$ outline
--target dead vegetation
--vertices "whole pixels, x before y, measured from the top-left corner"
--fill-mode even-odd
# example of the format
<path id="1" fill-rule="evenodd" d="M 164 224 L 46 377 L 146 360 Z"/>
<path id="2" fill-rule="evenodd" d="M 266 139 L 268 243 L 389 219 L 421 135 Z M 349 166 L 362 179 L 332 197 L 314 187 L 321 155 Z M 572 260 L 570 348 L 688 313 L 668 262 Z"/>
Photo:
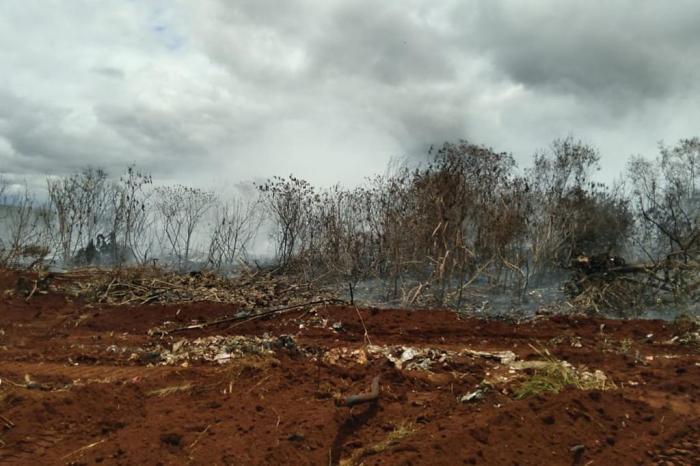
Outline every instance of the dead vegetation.
<path id="1" fill-rule="evenodd" d="M 689 346 L 693 346 L 700 349 L 700 318 L 686 314 L 682 314 L 675 318 L 671 325 L 674 335 L 671 342 Z"/>
<path id="2" fill-rule="evenodd" d="M 491 300 L 507 298 L 512 309 L 529 303 L 531 294 L 540 285 L 558 289 L 569 276 L 572 261 L 587 257 L 587 270 L 574 270 L 567 287 L 570 300 L 554 310 L 630 316 L 645 308 L 682 305 L 696 306 L 700 300 L 699 199 L 700 138 L 682 139 L 673 147 L 662 146 L 658 159 L 631 158 L 623 182 L 608 186 L 594 180 L 600 157 L 595 148 L 571 137 L 554 140 L 548 149 L 534 153 L 532 165 L 519 170 L 512 155 L 466 141 L 449 142 L 430 150 L 424 164 L 393 163 L 384 175 L 372 177 L 359 187 L 318 188 L 298 177 L 273 177 L 247 191 L 246 198 L 223 199 L 215 192 L 181 185 L 153 187 L 152 177 L 130 166 L 117 181 L 100 168 L 87 168 L 66 176 L 49 178 L 47 204 L 38 203 L 31 192 L 9 194 L 10 184 L 0 175 L 0 203 L 14 207 L 0 211 L 0 265 L 41 269 L 50 262 L 67 267 L 104 266 L 118 269 L 74 290 L 75 295 L 93 302 L 113 304 L 136 304 L 203 301 L 262 306 L 285 305 L 285 296 L 313 294 L 311 283 L 340 289 L 350 300 L 415 307 L 447 306 L 467 312 L 487 309 Z M 279 271 L 295 278 L 286 282 L 279 275 L 268 276 L 248 253 L 260 230 L 269 235 L 270 260 Z M 205 270 L 223 273 L 244 270 L 237 284 L 209 275 Z M 147 270 L 148 265 L 182 273 L 195 270 L 206 280 Z M 245 277 L 257 274 L 254 284 L 245 284 Z M 143 270 L 120 269 L 126 265 L 140 265 Z"/>
<path id="3" fill-rule="evenodd" d="M 700 262 L 688 259 L 681 261 L 670 256 L 662 261 L 639 264 L 626 264 L 618 265 L 621 259 L 604 254 L 596 257 L 578 256 L 572 264 L 573 275 L 566 285 L 573 307 L 584 312 L 599 314 L 605 312 L 626 316 L 632 315 L 640 310 L 651 306 L 684 305 L 700 302 Z"/>
<path id="4" fill-rule="evenodd" d="M 394 425 L 394 428 L 388 434 L 385 439 L 367 447 L 359 449 L 353 452 L 349 458 L 343 459 L 339 462 L 339 466 L 356 466 L 362 464 L 362 460 L 370 456 L 379 454 L 386 451 L 417 432 L 417 427 L 412 423 L 407 421 L 403 421 Z"/>
<path id="5" fill-rule="evenodd" d="M 537 350 L 543 359 L 535 367 L 534 372 L 524 381 L 517 386 L 514 393 L 517 399 L 521 399 L 549 392 L 558 393 L 564 389 L 570 387 L 580 390 L 608 390 L 618 388 L 602 371 L 598 370 L 591 372 L 584 368 L 576 368 L 569 363 L 556 358 L 547 349 Z"/>
<path id="6" fill-rule="evenodd" d="M 58 275 L 54 283 L 56 289 L 76 298 L 92 303 L 115 305 L 134 305 L 199 302 L 213 302 L 231 304 L 246 309 L 285 305 L 299 304 L 313 300 L 332 299 L 333 295 L 309 282 L 304 283 L 294 276 L 245 270 L 235 277 L 228 278 L 219 274 L 207 272 L 199 272 L 184 274 L 146 267 L 115 269 L 114 270 L 92 269 L 79 269 Z"/>
<path id="7" fill-rule="evenodd" d="M 193 389 L 193 384 L 182 384 L 184 385 L 179 385 L 167 387 L 160 389 L 149 391 L 147 394 L 147 396 L 163 397 L 179 393 L 183 393 L 188 392 Z"/>

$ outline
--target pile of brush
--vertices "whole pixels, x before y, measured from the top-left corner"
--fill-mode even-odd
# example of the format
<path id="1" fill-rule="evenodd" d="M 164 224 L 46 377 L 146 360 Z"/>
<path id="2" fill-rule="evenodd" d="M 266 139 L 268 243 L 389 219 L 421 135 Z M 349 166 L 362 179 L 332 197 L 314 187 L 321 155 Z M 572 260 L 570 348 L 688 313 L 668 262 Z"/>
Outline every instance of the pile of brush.
<path id="1" fill-rule="evenodd" d="M 573 276 L 565 286 L 576 309 L 591 313 L 612 312 L 625 316 L 643 307 L 670 304 L 691 304 L 700 302 L 700 263 L 691 259 L 682 260 L 674 259 L 669 256 L 666 260 L 652 263 L 626 265 L 621 259 L 609 257 L 590 259 L 583 257 L 578 257 L 572 265 Z M 589 264 L 596 264 L 595 268 Z"/>
<path id="2" fill-rule="evenodd" d="M 330 297 L 330 293 L 319 288 L 310 283 L 301 282 L 297 277 L 247 270 L 236 276 L 231 278 L 208 272 L 192 272 L 185 275 L 154 268 L 124 268 L 115 270 L 89 269 L 76 270 L 63 274 L 54 283 L 57 290 L 89 302 L 117 305 L 140 305 L 155 303 L 215 302 L 239 305 L 243 307 L 265 307 L 296 304 L 316 299 Z"/>

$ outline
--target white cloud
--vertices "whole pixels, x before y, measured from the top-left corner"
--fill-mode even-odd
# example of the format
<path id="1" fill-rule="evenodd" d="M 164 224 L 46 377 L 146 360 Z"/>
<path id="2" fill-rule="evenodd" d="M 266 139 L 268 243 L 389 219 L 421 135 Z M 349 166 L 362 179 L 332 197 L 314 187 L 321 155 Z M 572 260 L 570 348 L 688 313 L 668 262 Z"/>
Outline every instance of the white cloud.
<path id="1" fill-rule="evenodd" d="M 655 2 L 530 2 L 485 0 L 436 2 L 428 0 L 386 1 L 301 0 L 282 2 L 270 0 L 105 1 L 98 6 L 86 0 L 7 0 L 0 4 L 0 43 L 10 45 L 0 47 L 0 171 L 31 177 L 65 173 L 86 164 L 101 165 L 115 173 L 133 161 L 163 180 L 197 184 L 222 183 L 293 172 L 318 184 L 356 183 L 365 176 L 383 171 L 391 156 L 421 156 L 431 144 L 463 138 L 513 152 L 522 164 L 554 138 L 573 134 L 600 147 L 608 171 L 619 171 L 629 153 L 654 154 L 657 140 L 692 136 L 700 116 L 696 76 L 700 74 L 700 40 L 693 20 L 700 11 L 695 1 L 683 0 L 666 6 Z"/>

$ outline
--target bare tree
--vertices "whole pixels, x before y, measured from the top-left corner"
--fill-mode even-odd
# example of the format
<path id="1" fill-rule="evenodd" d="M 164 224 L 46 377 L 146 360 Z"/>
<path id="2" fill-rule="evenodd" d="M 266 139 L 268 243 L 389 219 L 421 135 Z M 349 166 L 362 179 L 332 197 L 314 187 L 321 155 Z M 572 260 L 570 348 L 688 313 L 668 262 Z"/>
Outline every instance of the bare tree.
<path id="1" fill-rule="evenodd" d="M 119 264 L 131 258 L 140 263 L 144 263 L 149 259 L 153 244 L 148 235 L 152 220 L 149 205 L 151 194 L 147 187 L 153 183 L 151 175 L 138 171 L 133 165 L 128 167 L 125 174 L 120 177 L 119 181 L 111 186 L 111 217 L 112 223 L 111 230 L 115 238 L 111 248 L 112 262 Z"/>
<path id="2" fill-rule="evenodd" d="M 0 219 L 1 228 L 0 232 L 4 233 L 4 238 L 0 236 L 0 264 L 9 265 L 18 265 L 21 258 L 27 258 L 33 261 L 29 264 L 25 264 L 32 266 L 43 259 L 49 252 L 48 248 L 42 241 L 37 206 L 33 194 L 26 183 L 22 191 L 14 193 L 5 192 L 2 185 L 2 180 L 0 180 L 0 208 L 6 209 Z"/>
<path id="3" fill-rule="evenodd" d="M 216 198 L 214 193 L 196 188 L 179 185 L 156 188 L 155 208 L 158 213 L 164 239 L 164 246 L 171 257 L 177 264 L 178 269 L 182 270 L 189 265 L 192 250 L 194 234 L 204 216 L 212 207 Z"/>
<path id="4" fill-rule="evenodd" d="M 598 187 L 592 180 L 592 172 L 598 169 L 599 155 L 595 149 L 570 137 L 553 141 L 549 151 L 536 154 L 533 167 L 527 172 L 533 210 L 529 220 L 529 233 L 531 244 L 531 261 L 537 272 L 545 272 L 550 269 L 557 269 L 568 262 L 579 246 L 575 237 L 585 225 L 585 219 L 581 219 L 575 205 L 584 203 L 594 189 Z"/>
<path id="5" fill-rule="evenodd" d="M 64 263 L 72 263 L 76 257 L 78 251 L 86 247 L 109 221 L 107 217 L 109 196 L 107 188 L 107 175 L 104 170 L 97 168 L 85 168 L 80 172 L 67 177 L 47 179 L 49 199 L 48 210 L 52 213 L 51 218 L 55 223 L 50 230 L 53 236 L 54 244 Z"/>
<path id="6" fill-rule="evenodd" d="M 650 256 L 674 254 L 679 255 L 685 260 L 696 255 L 700 247 L 700 138 L 682 139 L 676 146 L 671 148 L 661 145 L 660 150 L 661 154 L 655 161 L 649 161 L 639 157 L 633 158 L 628 165 L 628 172 L 635 207 L 639 215 L 641 242 L 645 244 L 645 249 Z"/>
<path id="7" fill-rule="evenodd" d="M 304 240 L 311 239 L 308 235 L 314 201 L 318 201 L 318 196 L 311 184 L 306 181 L 290 175 L 288 178 L 274 177 L 258 187 L 262 197 L 262 201 L 270 214 L 275 225 L 273 236 L 276 245 L 278 262 L 283 267 L 289 267 L 294 256 L 301 257 L 307 249 L 308 245 Z"/>
<path id="8" fill-rule="evenodd" d="M 219 271 L 230 269 L 235 265 L 236 261 L 242 258 L 246 253 L 247 248 L 255 236 L 261 221 L 257 202 L 246 202 L 239 200 L 234 200 L 218 205 L 214 214 L 207 260 L 208 266 Z"/>

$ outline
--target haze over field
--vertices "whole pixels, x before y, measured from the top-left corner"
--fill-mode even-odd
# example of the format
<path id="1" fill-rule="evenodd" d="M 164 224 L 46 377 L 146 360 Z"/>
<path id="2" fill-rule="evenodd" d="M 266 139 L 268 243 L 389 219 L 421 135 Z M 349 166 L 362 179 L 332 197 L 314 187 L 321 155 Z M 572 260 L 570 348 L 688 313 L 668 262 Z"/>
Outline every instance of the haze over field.
<path id="1" fill-rule="evenodd" d="M 27 178 L 32 186 L 44 186 L 45 174 L 63 175 L 87 164 L 103 166 L 111 173 L 120 173 L 129 162 L 153 173 L 157 180 L 202 186 L 293 173 L 318 185 L 355 184 L 366 176 L 383 171 L 389 159 L 396 156 L 423 157 L 429 145 L 462 138 L 513 153 L 521 166 L 528 164 L 535 150 L 547 146 L 552 139 L 572 134 L 601 149 L 603 176 L 616 177 L 631 152 L 654 156 L 659 139 L 671 143 L 695 135 L 700 117 L 700 36 L 697 32 L 700 3 L 689 0 L 662 2 L 624 0 L 613 2 L 455 0 L 442 2 L 407 0 L 385 2 L 320 0 L 278 2 L 269 0 L 149 1 L 86 1 L 4 0 L 0 6 L 0 171 L 17 180 Z"/>

